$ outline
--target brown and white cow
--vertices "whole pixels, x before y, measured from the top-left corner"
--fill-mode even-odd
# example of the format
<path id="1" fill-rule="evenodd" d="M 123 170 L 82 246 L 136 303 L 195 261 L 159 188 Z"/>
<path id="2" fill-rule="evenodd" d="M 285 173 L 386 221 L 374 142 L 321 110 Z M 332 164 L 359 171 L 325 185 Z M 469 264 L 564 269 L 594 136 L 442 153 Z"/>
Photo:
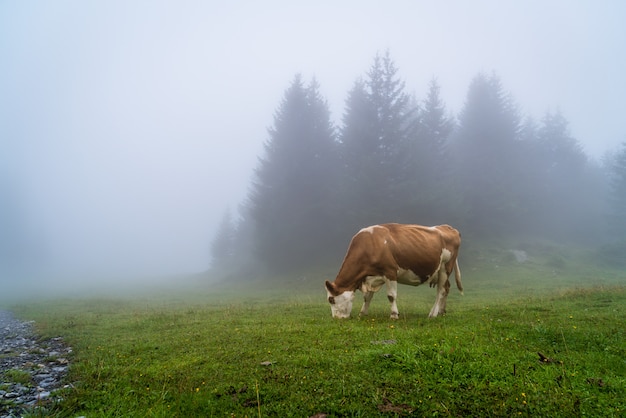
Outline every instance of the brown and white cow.
<path id="1" fill-rule="evenodd" d="M 446 312 L 446 302 L 450 287 L 449 277 L 454 269 L 457 288 L 463 292 L 457 258 L 461 240 L 460 233 L 455 229 L 447 225 L 429 227 L 391 223 L 371 226 L 360 230 L 352 239 L 339 272 L 334 282 L 326 281 L 327 296 L 330 303 L 333 318 L 346 318 L 350 316 L 355 293 L 358 288 L 364 295 L 364 303 L 359 315 L 367 315 L 370 302 L 374 294 L 385 284 L 387 288 L 388 299 L 391 303 L 391 319 L 397 319 L 399 315 L 397 305 L 397 283 L 415 286 L 427 283 L 432 287 L 437 287 L 437 297 L 428 317 L 435 317 Z"/>

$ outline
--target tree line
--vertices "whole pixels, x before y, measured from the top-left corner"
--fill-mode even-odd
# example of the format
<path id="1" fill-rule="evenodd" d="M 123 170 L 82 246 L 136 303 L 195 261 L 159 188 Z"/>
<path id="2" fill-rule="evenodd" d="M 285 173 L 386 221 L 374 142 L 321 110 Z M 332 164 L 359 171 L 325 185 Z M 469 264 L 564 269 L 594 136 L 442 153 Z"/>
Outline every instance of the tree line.
<path id="1" fill-rule="evenodd" d="M 247 260 L 275 272 L 307 267 L 340 260 L 352 235 L 364 226 L 387 222 L 434 224 L 449 223 L 461 230 L 463 235 L 478 239 L 527 236 L 595 245 L 626 237 L 626 145 L 601 163 L 591 160 L 571 133 L 566 119 L 559 111 L 546 113 L 539 122 L 524 116 L 512 96 L 505 92 L 498 75 L 479 73 L 471 81 L 463 107 L 456 118 L 448 111 L 440 95 L 440 86 L 434 78 L 430 83 L 426 97 L 421 101 L 409 94 L 390 55 L 376 55 L 364 77 L 357 79 L 348 93 L 340 126 L 333 124 L 328 104 L 315 78 L 306 84 L 300 75 L 295 76 L 278 107 L 245 201 L 241 206 L 238 220 L 227 212 L 210 247 L 214 266 L 230 265 L 234 260 Z"/>

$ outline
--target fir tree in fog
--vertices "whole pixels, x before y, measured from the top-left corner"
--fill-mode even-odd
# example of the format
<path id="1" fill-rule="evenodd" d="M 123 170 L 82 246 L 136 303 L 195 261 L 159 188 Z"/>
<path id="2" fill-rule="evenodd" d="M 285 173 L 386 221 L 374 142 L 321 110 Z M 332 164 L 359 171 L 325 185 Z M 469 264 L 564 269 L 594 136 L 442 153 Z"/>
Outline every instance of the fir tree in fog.
<path id="1" fill-rule="evenodd" d="M 211 243 L 210 252 L 212 268 L 218 268 L 225 267 L 235 262 L 236 248 L 236 242 L 237 232 L 231 211 L 227 210 L 224 214 L 218 227 L 216 234 Z"/>
<path id="2" fill-rule="evenodd" d="M 604 177 L 607 188 L 604 200 L 606 204 L 605 211 L 606 216 L 603 218 L 605 228 L 600 229 L 606 233 L 603 242 L 598 251 L 598 259 L 612 266 L 620 268 L 626 268 L 626 227 L 626 176 L 626 142 L 624 142 L 619 149 L 612 152 L 607 152 L 603 159 L 603 169 Z"/>
<path id="3" fill-rule="evenodd" d="M 418 127 L 414 144 L 416 148 L 413 154 L 414 160 L 410 166 L 409 170 L 414 178 L 412 194 L 404 197 L 412 202 L 410 210 L 406 215 L 407 219 L 420 219 L 412 221 L 428 224 L 451 223 L 456 215 L 454 208 L 458 203 L 450 192 L 454 186 L 451 164 L 451 157 L 449 140 L 455 126 L 453 117 L 448 115 L 444 104 L 440 96 L 440 86 L 434 78 L 430 83 L 428 92 L 422 106 L 419 110 Z"/>
<path id="4" fill-rule="evenodd" d="M 362 80 L 357 80 L 349 92 L 345 105 L 346 109 L 343 118 L 343 125 L 340 133 L 342 166 L 342 176 L 341 185 L 343 189 L 342 205 L 345 209 L 345 217 L 347 221 L 345 228 L 347 234 L 351 230 L 355 230 L 358 226 L 369 222 L 371 217 L 375 217 L 376 199 L 371 198 L 370 190 L 377 189 L 373 182 L 379 164 L 377 160 L 378 146 L 374 126 L 376 119 L 376 112 L 368 97 L 365 84 Z"/>
<path id="5" fill-rule="evenodd" d="M 449 157 L 448 142 L 450 136 L 454 128 L 454 119 L 447 112 L 444 104 L 440 96 L 440 86 L 436 79 L 432 79 L 429 85 L 429 90 L 426 98 L 423 104 L 423 109 L 420 120 L 421 124 L 420 135 L 424 137 L 421 152 L 429 157 L 430 160 L 435 161 L 431 165 L 434 169 L 437 164 Z"/>
<path id="6" fill-rule="evenodd" d="M 341 131 L 342 154 L 344 159 L 344 201 L 347 217 L 345 226 L 353 231 L 360 226 L 400 219 L 408 202 L 398 197 L 410 195 L 414 177 L 411 171 L 411 166 L 414 162 L 415 148 L 413 143 L 415 128 L 414 118 L 416 109 L 411 107 L 410 97 L 405 90 L 405 84 L 398 77 L 397 70 L 388 52 L 383 56 L 377 55 L 364 81 L 358 80 L 349 94 L 343 119 L 344 124 Z"/>
<path id="7" fill-rule="evenodd" d="M 523 198 L 517 194 L 517 183 L 521 177 L 518 156 L 521 123 L 518 109 L 510 96 L 504 92 L 500 80 L 495 74 L 490 76 L 479 74 L 474 78 L 469 87 L 466 101 L 459 118 L 459 126 L 454 144 L 456 160 L 455 164 L 456 168 L 455 174 L 462 197 L 462 209 L 465 219 L 465 229 L 483 233 L 504 232 L 515 224 L 516 216 L 523 203 Z"/>
<path id="8" fill-rule="evenodd" d="M 545 232 L 561 238 L 572 238 L 578 233 L 585 234 L 589 231 L 583 231 L 585 219 L 588 215 L 588 202 L 594 198 L 593 190 L 586 186 L 586 181 L 591 179 L 591 174 L 586 156 L 577 140 L 571 136 L 566 118 L 560 112 L 552 113 L 548 112 L 544 117 L 537 132 L 536 168 L 540 174 L 540 184 L 535 185 L 539 191 L 539 200 L 540 206 L 537 222 Z"/>
<path id="9" fill-rule="evenodd" d="M 611 236 L 622 241 L 624 250 L 626 250 L 626 142 L 623 142 L 620 150 L 615 155 L 609 168 L 610 172 L 610 191 L 608 199 L 610 214 L 608 218 L 609 228 Z"/>
<path id="10" fill-rule="evenodd" d="M 330 113 L 326 101 L 320 96 L 318 83 L 314 80 L 306 87 L 298 74 L 287 90 L 274 118 L 274 126 L 269 129 L 269 138 L 265 144 L 265 152 L 258 165 L 247 205 L 247 211 L 254 224 L 254 246 L 256 254 L 262 262 L 275 269 L 285 269 L 306 264 L 316 259 L 328 249 L 328 243 L 334 241 L 337 192 L 336 186 L 338 163 L 334 127 L 330 120 Z"/>

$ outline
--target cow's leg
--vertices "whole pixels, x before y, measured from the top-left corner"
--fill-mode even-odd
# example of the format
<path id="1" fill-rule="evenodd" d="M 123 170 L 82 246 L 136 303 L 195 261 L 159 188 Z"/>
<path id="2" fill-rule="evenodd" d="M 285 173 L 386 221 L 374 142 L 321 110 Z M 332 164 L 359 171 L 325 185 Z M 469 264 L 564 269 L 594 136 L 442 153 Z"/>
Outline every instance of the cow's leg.
<path id="1" fill-rule="evenodd" d="M 445 266 L 442 264 L 440 267 L 438 274 L 437 295 L 435 303 L 429 314 L 429 317 L 436 317 L 441 314 L 445 313 L 445 308 L 448 294 L 450 286 L 447 275 L 445 270 Z"/>
<path id="2" fill-rule="evenodd" d="M 393 280 L 387 280 L 387 293 L 388 299 L 391 304 L 391 312 L 390 319 L 399 319 L 399 314 L 397 304 L 397 281 Z"/>
<path id="3" fill-rule="evenodd" d="M 368 314 L 369 306 L 375 292 L 371 291 L 368 291 L 364 293 L 364 303 L 360 311 L 359 315 L 361 316 L 365 316 Z"/>
<path id="4" fill-rule="evenodd" d="M 450 286 L 449 275 L 448 278 L 445 283 L 445 297 L 441 300 L 442 304 L 440 306 L 440 312 L 441 314 L 445 314 L 446 312 L 447 296 L 448 296 L 451 285 Z"/>

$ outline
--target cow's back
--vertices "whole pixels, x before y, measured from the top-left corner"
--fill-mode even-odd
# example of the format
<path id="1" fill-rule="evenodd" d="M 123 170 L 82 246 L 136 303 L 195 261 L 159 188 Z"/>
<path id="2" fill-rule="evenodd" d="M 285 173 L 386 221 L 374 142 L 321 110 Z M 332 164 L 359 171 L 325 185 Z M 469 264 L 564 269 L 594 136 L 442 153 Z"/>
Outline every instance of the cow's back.
<path id="1" fill-rule="evenodd" d="M 389 231 L 389 235 L 391 239 L 389 247 L 399 268 L 406 270 L 410 270 L 419 277 L 424 283 L 439 267 L 444 241 L 439 231 L 434 227 L 427 227 L 418 225 L 384 224 L 383 226 Z"/>

